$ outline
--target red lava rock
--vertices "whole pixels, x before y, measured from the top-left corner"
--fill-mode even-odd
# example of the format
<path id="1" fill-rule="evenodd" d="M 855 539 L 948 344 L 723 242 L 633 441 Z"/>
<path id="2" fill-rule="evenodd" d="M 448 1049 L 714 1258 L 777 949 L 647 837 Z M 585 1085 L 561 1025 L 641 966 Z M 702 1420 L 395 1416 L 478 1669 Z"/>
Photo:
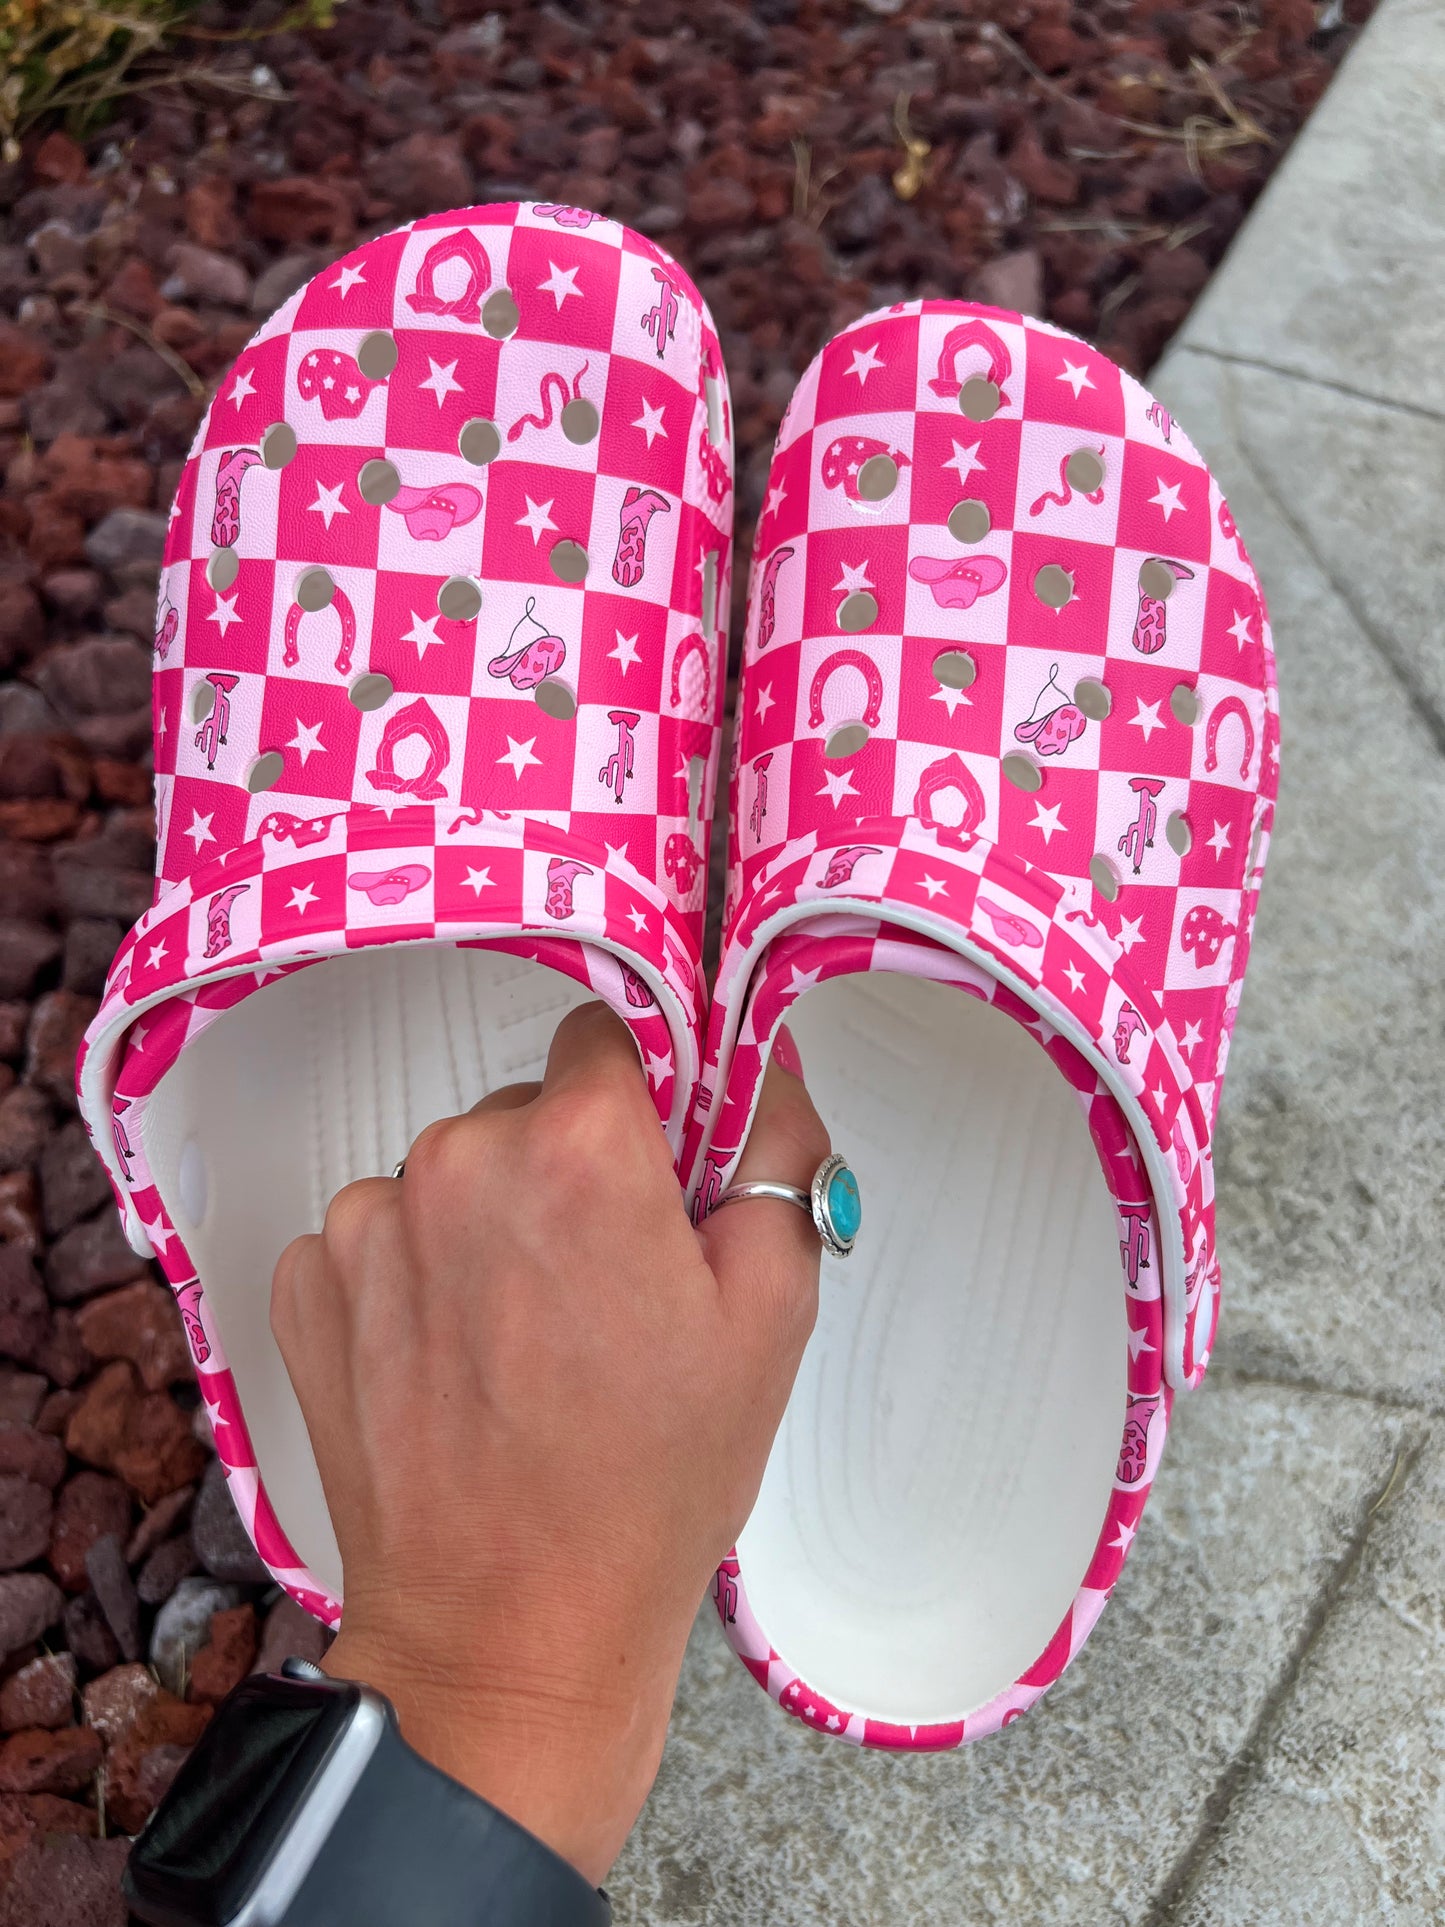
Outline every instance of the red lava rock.
<path id="1" fill-rule="evenodd" d="M 267 1611 L 252 1671 L 257 1672 L 278 1672 L 284 1659 L 294 1656 L 319 1664 L 332 1642 L 333 1634 L 288 1596 L 284 1595 Z"/>
<path id="2" fill-rule="evenodd" d="M 375 157 L 367 172 L 367 184 L 402 216 L 426 213 L 435 208 L 467 206 L 473 199 L 470 171 L 458 139 L 451 135 L 418 131 Z"/>
<path id="3" fill-rule="evenodd" d="M 0 1000 L 0 1059 L 14 1061 L 21 1056 L 29 1019 L 28 1007 L 18 1000 Z"/>
<path id="4" fill-rule="evenodd" d="M 0 1362 L 0 1418 L 13 1423 L 32 1424 L 36 1420 L 46 1392 L 46 1383 L 42 1375 L 18 1370 Z"/>
<path id="5" fill-rule="evenodd" d="M 0 1575 L 0 1655 L 14 1652 L 37 1639 L 60 1619 L 64 1603 L 60 1590 L 50 1578 L 43 1574 L 26 1572 Z"/>
<path id="6" fill-rule="evenodd" d="M 0 1686 L 0 1729 L 8 1733 L 30 1728 L 56 1729 L 70 1724 L 75 1717 L 76 1667 L 74 1657 L 67 1652 L 43 1655 L 21 1668 Z"/>
<path id="7" fill-rule="evenodd" d="M 115 1666 L 120 1658 L 119 1648 L 94 1594 L 88 1591 L 73 1597 L 64 1608 L 63 1627 L 66 1644 L 81 1667 L 92 1673 L 104 1671 Z"/>
<path id="8" fill-rule="evenodd" d="M 28 1363 L 46 1335 L 49 1321 L 48 1303 L 34 1266 L 28 1255 L 15 1247 L 3 1246 L 0 1250 L 0 1352 L 22 1363 Z M 0 1100 L 0 1112 L 5 1108 Z"/>
<path id="9" fill-rule="evenodd" d="M 153 779 L 148 771 L 125 762 L 98 755 L 94 764 L 94 781 L 96 793 L 102 802 L 133 808 L 147 804 L 152 797 Z"/>
<path id="10" fill-rule="evenodd" d="M 144 1605 L 156 1606 L 164 1604 L 181 1580 L 200 1572 L 201 1563 L 188 1535 L 180 1535 L 158 1545 L 145 1559 L 136 1577 L 137 1596 Z"/>
<path id="11" fill-rule="evenodd" d="M 1025 314 L 1038 314 L 1043 306 L 1043 284 L 1042 263 L 1037 250 L 1027 249 L 1000 256 L 979 269 L 973 278 L 972 291 L 975 299 L 995 307 L 1019 311 Z"/>
<path id="12" fill-rule="evenodd" d="M 90 1361 L 80 1340 L 73 1312 L 58 1307 L 53 1314 L 49 1331 L 36 1351 L 33 1362 L 48 1378 L 61 1387 L 72 1387 L 86 1369 Z"/>
<path id="13" fill-rule="evenodd" d="M 111 310 L 129 314 L 144 321 L 151 320 L 163 304 L 152 267 L 137 255 L 123 260 L 103 291 L 103 304 Z"/>
<path id="14" fill-rule="evenodd" d="M 140 1656 L 139 1605 L 137 1591 L 124 1558 L 121 1537 L 108 1533 L 93 1544 L 86 1555 L 86 1568 L 93 1592 L 124 1660 L 135 1661 Z"/>
<path id="15" fill-rule="evenodd" d="M 6 998 L 23 998 L 31 993 L 40 975 L 61 953 L 61 940 L 41 924 L 13 916 L 0 917 L 0 990 Z"/>
<path id="16" fill-rule="evenodd" d="M 146 1510 L 133 1532 L 125 1550 L 128 1563 L 136 1565 L 161 1544 L 183 1519 L 194 1500 L 196 1487 L 185 1485 L 168 1494 Z"/>
<path id="17" fill-rule="evenodd" d="M 10 1171 L 0 1178 L 0 1244 L 11 1244 L 32 1255 L 42 1247 L 42 1233 L 38 1188 L 32 1171 Z"/>
<path id="18" fill-rule="evenodd" d="M 179 243 L 170 250 L 168 264 L 170 272 L 161 292 L 169 298 L 184 297 L 225 306 L 242 307 L 249 305 L 252 281 L 243 267 L 228 255 L 189 243 Z"/>
<path id="19" fill-rule="evenodd" d="M 80 1791 L 88 1785 L 101 1762 L 102 1750 L 99 1736 L 85 1727 L 71 1727 L 58 1731 L 31 1729 L 14 1734 L 0 1745 L 0 1792 L 61 1794 Z"/>
<path id="20" fill-rule="evenodd" d="M 31 1927 L 31 1923 L 44 1923 L 44 1927 L 59 1927 L 52 1909 L 55 1898 L 54 1889 L 39 1896 L 46 1905 L 27 1914 L 15 1911 L 13 1894 L 7 1902 L 6 1889 L 14 1864 L 32 1842 L 47 1836 L 73 1835 L 95 1837 L 96 1817 L 94 1811 L 52 1794 L 4 1794 L 0 1796 L 0 1910 L 0 1922 L 4 1922 L 7 1911 L 13 1927 Z"/>
<path id="21" fill-rule="evenodd" d="M 138 1831 L 167 1789 L 186 1754 L 203 1732 L 211 1711 L 210 1705 L 185 1703 L 156 1685 L 152 1696 L 135 1695 L 133 1712 L 119 1717 L 106 1744 L 106 1811 L 125 1832 Z M 95 1722 L 87 1701 L 87 1718 Z"/>
<path id="22" fill-rule="evenodd" d="M 0 1420 L 0 1475 L 18 1475 L 53 1490 L 64 1476 L 67 1456 L 61 1442 L 40 1432 L 32 1425 L 9 1420 Z"/>
<path id="23" fill-rule="evenodd" d="M 119 506 L 142 510 L 149 506 L 153 484 L 149 465 L 134 455 L 123 441 L 65 433 L 57 436 L 37 464 L 37 479 L 63 507 L 73 509 L 88 518 L 98 519 Z M 84 577 L 87 590 L 96 579 L 88 572 L 77 572 Z"/>
<path id="24" fill-rule="evenodd" d="M 127 1912 L 119 1881 L 131 1847 L 128 1839 L 80 1837 L 78 1828 L 62 1830 L 59 1838 L 37 1838 L 26 1844 L 14 1861 L 9 1885 L 0 1895 L 0 1927 L 30 1927 L 43 1921 L 45 1927 L 125 1927 Z M 72 1810 L 86 1816 L 89 1829 L 95 1820 L 78 1806 Z"/>
<path id="25" fill-rule="evenodd" d="M 210 1642 L 196 1654 L 191 1667 L 189 1697 L 192 1701 L 218 1704 L 251 1670 L 257 1651 L 257 1634 L 254 1608 L 247 1603 L 235 1608 L 212 1614 Z"/>
<path id="26" fill-rule="evenodd" d="M 191 239 L 204 249 L 222 250 L 233 247 L 240 237 L 241 229 L 236 216 L 234 184 L 223 175 L 206 175 L 187 189 L 184 199 L 186 228 Z"/>
<path id="27" fill-rule="evenodd" d="M 143 1714 L 165 1693 L 148 1667 L 138 1663 L 128 1663 L 113 1668 L 87 1683 L 82 1690 L 83 1715 L 87 1724 L 99 1732 L 107 1750 L 130 1734 Z"/>
<path id="28" fill-rule="evenodd" d="M 48 1235 L 55 1238 L 103 1203 L 110 1195 L 108 1181 L 83 1125 L 78 1119 L 67 1123 L 50 1138 L 40 1158 L 38 1173 L 43 1199 L 45 1229 Z"/>
<path id="29" fill-rule="evenodd" d="M 165 1392 L 143 1393 L 130 1362 L 118 1361 L 103 1368 L 89 1386 L 66 1426 L 66 1443 L 70 1452 L 87 1463 L 114 1472 L 127 1481 L 144 1501 L 152 1502 L 201 1474 L 209 1456 L 193 1435 L 186 1416 Z"/>
<path id="30" fill-rule="evenodd" d="M 95 1216 L 71 1228 L 54 1244 L 46 1261 L 46 1284 L 51 1298 L 58 1303 L 68 1304 L 130 1281 L 146 1272 L 147 1262 L 136 1255 L 125 1238 L 115 1207 L 111 1203 Z"/>
<path id="31" fill-rule="evenodd" d="M 77 643 L 55 646 L 40 658 L 34 670 L 35 682 L 63 713 L 77 717 L 124 715 L 147 701 L 151 674 L 149 654 L 131 638 L 122 636 L 96 636 Z"/>
<path id="32" fill-rule="evenodd" d="M 40 1483 L 15 1475 L 0 1475 L 0 1570 L 11 1571 L 40 1557 L 49 1543 L 54 1504 L 50 1490 Z"/>
<path id="33" fill-rule="evenodd" d="M 81 1392 L 69 1389 L 62 1389 L 51 1392 L 45 1397 L 35 1420 L 36 1428 L 45 1434 L 62 1438 L 70 1416 L 81 1400 Z"/>
<path id="34" fill-rule="evenodd" d="M 31 157 L 30 165 L 33 178 L 42 182 L 75 185 L 85 180 L 88 170 L 85 153 L 70 136 L 60 131 L 53 131 L 42 140 Z"/>
<path id="35" fill-rule="evenodd" d="M 191 1543 L 204 1570 L 214 1577 L 225 1581 L 265 1583 L 269 1576 L 240 1518 L 232 1498 L 225 1468 L 217 1458 L 207 1466 L 194 1507 L 190 1531 Z"/>
<path id="36" fill-rule="evenodd" d="M 1077 168 L 1046 153 L 1033 130 L 1026 130 L 1009 151 L 1008 164 L 1013 174 L 1036 200 L 1052 206 L 1071 207 L 1080 199 L 1081 183 Z"/>
<path id="37" fill-rule="evenodd" d="M 32 1166 L 40 1155 L 52 1125 L 52 1106 L 41 1092 L 21 1085 L 0 1096 L 0 1171 L 13 1171 Z M 5 1330 L 5 1273 L 0 1259 L 0 1334 Z M 15 1348 L 0 1341 L 3 1348 L 19 1356 Z"/>
<path id="38" fill-rule="evenodd" d="M 32 654 L 40 644 L 44 633 L 44 614 L 39 598 L 25 581 L 12 580 L 3 584 L 3 594 L 0 598 L 0 670 Z"/>
<path id="39" fill-rule="evenodd" d="M 350 237 L 355 224 L 351 198 L 337 182 L 306 177 L 289 177 L 277 180 L 257 182 L 251 189 L 247 225 L 258 237 L 292 246 L 307 242 L 326 242 L 336 246 Z"/>
<path id="40" fill-rule="evenodd" d="M 158 1391 L 193 1374 L 183 1326 L 172 1293 L 146 1277 L 123 1289 L 85 1303 L 77 1317 L 81 1340 L 92 1358 L 99 1361 L 124 1358 L 134 1363 L 147 1390 Z"/>
<path id="41" fill-rule="evenodd" d="M 108 1534 L 124 1539 L 130 1530 L 130 1499 L 124 1485 L 118 1480 L 93 1471 L 81 1471 L 68 1481 L 58 1496 L 48 1554 L 50 1566 L 66 1589 L 73 1592 L 84 1590 L 90 1582 L 86 1565 L 87 1555 L 94 1544 Z"/>
<path id="42" fill-rule="evenodd" d="M 85 1030 L 98 1007 L 97 1000 L 61 990 L 46 993 L 35 1005 L 29 1034 L 26 1073 L 28 1083 L 74 1109 L 75 1056 Z"/>
<path id="43" fill-rule="evenodd" d="M 52 353 L 44 343 L 28 332 L 0 318 L 0 397 L 21 397 L 45 380 L 53 363 Z"/>

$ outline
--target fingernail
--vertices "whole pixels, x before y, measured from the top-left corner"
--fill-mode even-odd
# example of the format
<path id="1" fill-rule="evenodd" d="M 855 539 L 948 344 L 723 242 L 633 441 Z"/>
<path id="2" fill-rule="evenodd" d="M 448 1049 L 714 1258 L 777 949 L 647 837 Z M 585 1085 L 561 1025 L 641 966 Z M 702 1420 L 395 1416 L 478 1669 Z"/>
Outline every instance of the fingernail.
<path id="1" fill-rule="evenodd" d="M 795 1039 L 787 1026 L 783 1023 L 777 1030 L 772 1049 L 772 1060 L 784 1070 L 802 1079 L 804 1075 L 802 1061 Z"/>

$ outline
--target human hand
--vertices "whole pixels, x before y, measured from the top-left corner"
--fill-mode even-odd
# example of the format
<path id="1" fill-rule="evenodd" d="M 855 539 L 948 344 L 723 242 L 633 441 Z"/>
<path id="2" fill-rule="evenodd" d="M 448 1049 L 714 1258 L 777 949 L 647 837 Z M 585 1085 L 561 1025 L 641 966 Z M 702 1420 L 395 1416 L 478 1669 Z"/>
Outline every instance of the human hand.
<path id="1" fill-rule="evenodd" d="M 603 1004 L 573 1011 L 558 1028 L 542 1083 L 495 1091 L 467 1114 L 430 1125 L 410 1149 L 403 1178 L 358 1180 L 333 1199 L 322 1232 L 289 1245 L 275 1272 L 271 1322 L 306 1419 L 343 1560 L 346 1610 L 327 1668 L 385 1691 L 416 1749 L 501 1808 L 600 1883 L 628 1834 L 655 1776 L 689 1629 L 705 1587 L 748 1518 L 816 1311 L 820 1245 L 810 1220 L 789 1203 L 758 1199 L 692 1228 L 629 1031 Z M 771 1064 L 739 1176 L 808 1185 L 829 1141 L 800 1078 Z"/>

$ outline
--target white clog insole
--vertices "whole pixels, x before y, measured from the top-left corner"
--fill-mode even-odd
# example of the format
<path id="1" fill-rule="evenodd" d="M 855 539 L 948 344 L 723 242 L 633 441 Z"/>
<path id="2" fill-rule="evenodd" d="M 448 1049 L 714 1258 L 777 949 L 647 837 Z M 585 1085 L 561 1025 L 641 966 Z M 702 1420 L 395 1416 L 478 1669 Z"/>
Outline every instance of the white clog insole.
<path id="1" fill-rule="evenodd" d="M 906 1725 L 956 1720 L 987 1703 L 1039 1660 L 1087 1571 L 1109 1501 L 1125 1415 L 1126 1318 L 1116 1213 L 1076 1095 L 1044 1050 L 1017 1022 L 947 983 L 882 973 L 836 978 L 805 993 L 787 1015 L 814 1102 L 858 1176 L 864 1216 L 859 1244 L 847 1261 L 824 1258 L 819 1319 L 738 1552 L 749 1603 L 776 1651 L 820 1695 L 870 1717 Z"/>
<path id="2" fill-rule="evenodd" d="M 271 1281 L 277 1259 L 293 1237 L 320 1230 L 330 1198 L 356 1178 L 389 1174 L 427 1123 L 463 1111 L 500 1086 L 541 1077 L 556 1024 L 569 1009 L 591 999 L 587 988 L 548 967 L 498 951 L 414 945 L 372 949 L 323 961 L 269 984 L 217 1019 L 180 1057 L 158 1086 L 147 1109 L 144 1145 L 160 1195 L 194 1262 L 236 1386 L 268 1496 L 295 1550 L 323 1586 L 341 1596 L 341 1563 L 306 1427 L 269 1324 Z"/>

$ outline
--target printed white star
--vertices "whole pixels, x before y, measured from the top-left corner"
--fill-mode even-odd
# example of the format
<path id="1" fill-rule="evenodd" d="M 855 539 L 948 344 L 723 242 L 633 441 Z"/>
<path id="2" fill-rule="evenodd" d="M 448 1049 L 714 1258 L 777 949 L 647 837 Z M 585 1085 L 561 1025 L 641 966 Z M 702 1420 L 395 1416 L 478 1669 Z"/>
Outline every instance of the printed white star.
<path id="1" fill-rule="evenodd" d="M 847 373 L 856 377 L 860 383 L 860 387 L 865 386 L 869 375 L 877 369 L 886 365 L 877 354 L 876 344 L 870 344 L 865 350 L 853 350 L 851 364 Z"/>
<path id="2" fill-rule="evenodd" d="M 475 897 L 479 898 L 481 890 L 492 885 L 492 879 L 489 865 L 478 868 L 468 867 L 462 886 L 471 889 Z"/>
<path id="3" fill-rule="evenodd" d="M 865 561 L 862 565 L 854 566 L 842 563 L 840 581 L 834 585 L 834 592 L 855 592 L 861 589 L 870 589 L 874 586 L 868 574 L 869 563 Z"/>
<path id="4" fill-rule="evenodd" d="M 339 484 L 329 489 L 317 480 L 316 485 L 317 494 L 314 502 L 308 506 L 309 512 L 315 512 L 322 515 L 328 532 L 336 514 L 349 514 L 349 510 L 340 500 L 344 484 Z"/>
<path id="5" fill-rule="evenodd" d="M 238 411 L 247 397 L 253 396 L 256 392 L 248 371 L 238 373 L 235 383 L 227 395 L 227 399 L 233 402 Z"/>
<path id="6" fill-rule="evenodd" d="M 1160 701 L 1146 705 L 1142 698 L 1136 696 L 1137 715 L 1129 721 L 1129 726 L 1139 727 L 1146 744 L 1154 731 L 1165 727 L 1159 716 Z"/>
<path id="7" fill-rule="evenodd" d="M 930 694 L 930 699 L 942 702 L 948 711 L 951 719 L 959 706 L 972 706 L 972 700 L 964 690 L 946 685 L 941 685 Z"/>
<path id="8" fill-rule="evenodd" d="M 547 292 L 553 295 L 557 310 L 560 311 L 566 299 L 570 297 L 585 298 L 576 285 L 576 279 L 579 269 L 575 266 L 564 270 L 549 259 L 549 277 L 537 285 L 538 292 Z"/>
<path id="9" fill-rule="evenodd" d="M 937 879 L 931 875 L 925 874 L 920 880 L 920 886 L 928 895 L 930 902 L 936 900 L 937 896 L 946 892 L 948 887 L 946 880 Z"/>
<path id="10" fill-rule="evenodd" d="M 437 616 L 422 618 L 417 611 L 411 610 L 412 626 L 400 639 L 411 642 L 416 645 L 419 661 L 423 659 L 428 648 L 433 645 L 444 645 L 436 630 Z"/>
<path id="11" fill-rule="evenodd" d="M 646 914 L 635 905 L 625 913 L 638 934 L 648 928 L 648 919 Z"/>
<path id="12" fill-rule="evenodd" d="M 519 781 L 525 769 L 529 766 L 541 764 L 542 759 L 532 752 L 536 737 L 520 742 L 508 735 L 508 751 L 499 756 L 496 760 L 498 764 L 508 764 L 513 769 L 514 775 Z"/>
<path id="13" fill-rule="evenodd" d="M 777 703 L 771 692 L 771 684 L 759 686 L 755 708 L 755 717 L 760 723 L 765 719 L 769 709 Z"/>
<path id="14" fill-rule="evenodd" d="M 1238 648 L 1241 650 L 1252 641 L 1249 613 L 1245 611 L 1236 611 L 1233 622 L 1226 631 L 1236 640 Z"/>
<path id="15" fill-rule="evenodd" d="M 535 547 L 540 541 L 541 535 L 548 530 L 555 530 L 558 526 L 551 518 L 550 512 L 556 498 L 551 498 L 544 504 L 538 504 L 528 495 L 523 494 L 527 509 L 523 516 L 517 519 L 517 526 L 528 528 L 532 534 Z"/>
<path id="16" fill-rule="evenodd" d="M 1189 1052 L 1198 1047 L 1202 1042 L 1202 1033 L 1199 1024 L 1195 1021 L 1191 1020 L 1185 1027 L 1180 1038 L 1180 1046 L 1183 1051 Z"/>
<path id="17" fill-rule="evenodd" d="M 981 442 L 966 447 L 959 442 L 950 438 L 954 456 L 941 465 L 946 469 L 953 469 L 959 474 L 961 481 L 966 482 L 970 474 L 976 471 L 986 472 L 986 465 L 978 458 L 977 450 Z"/>
<path id="18" fill-rule="evenodd" d="M 157 727 L 157 734 L 163 740 L 168 733 L 168 719 L 165 711 L 162 709 Z"/>
<path id="19" fill-rule="evenodd" d="M 216 623 L 223 638 L 233 623 L 240 621 L 236 606 L 238 594 L 227 598 L 217 594 L 215 608 L 207 618 L 208 621 Z"/>
<path id="20" fill-rule="evenodd" d="M 1038 803 L 1033 817 L 1028 825 L 1039 830 L 1047 847 L 1051 840 L 1053 834 L 1068 831 L 1060 819 L 1062 804 L 1046 808 L 1042 803 Z"/>
<path id="21" fill-rule="evenodd" d="M 641 659 L 638 647 L 639 634 L 624 636 L 620 630 L 615 630 L 616 644 L 613 650 L 607 652 L 609 658 L 618 662 L 624 676 L 630 668 Z"/>
<path id="22" fill-rule="evenodd" d="M 440 411 L 447 396 L 451 392 L 462 393 L 462 384 L 455 379 L 456 358 L 446 364 L 440 364 L 428 355 L 430 374 L 428 378 L 418 383 L 418 388 L 433 391 Z"/>
<path id="23" fill-rule="evenodd" d="M 655 1087 L 659 1087 L 664 1079 L 671 1072 L 671 1060 L 665 1056 L 649 1052 L 644 1054 L 644 1062 L 649 1080 Z"/>
<path id="24" fill-rule="evenodd" d="M 1148 1092 L 1158 1108 L 1162 1111 L 1166 1101 L 1166 1092 L 1161 1088 L 1156 1088 Z"/>
<path id="25" fill-rule="evenodd" d="M 362 268 L 342 266 L 337 279 L 330 284 L 331 289 L 339 292 L 343 299 L 347 296 L 355 285 L 365 284 L 365 276 Z"/>
<path id="26" fill-rule="evenodd" d="M 164 939 L 151 947 L 147 955 L 147 968 L 157 969 L 168 953 Z"/>
<path id="27" fill-rule="evenodd" d="M 1071 386 L 1075 398 L 1077 401 L 1083 388 L 1095 388 L 1085 365 L 1076 365 L 1064 359 L 1063 370 L 1055 378 Z"/>
<path id="28" fill-rule="evenodd" d="M 776 514 L 780 509 L 787 492 L 783 483 L 779 482 L 770 488 L 765 502 L 763 514 Z"/>
<path id="29" fill-rule="evenodd" d="M 852 782 L 851 774 L 846 770 L 824 771 L 824 785 L 817 793 L 818 797 L 828 796 L 836 808 L 844 796 L 858 794 Z"/>
<path id="30" fill-rule="evenodd" d="M 289 905 L 296 913 L 303 914 L 318 899 L 318 894 L 313 884 L 309 880 L 302 886 L 298 886 L 291 891 Z"/>
<path id="31" fill-rule="evenodd" d="M 173 1229 L 166 1223 L 163 1212 L 158 1211 L 154 1223 L 142 1222 L 142 1227 L 156 1252 L 164 1255 L 170 1239 L 176 1235 Z"/>
<path id="32" fill-rule="evenodd" d="M 668 432 L 663 424 L 664 410 L 663 405 L 653 406 L 644 399 L 641 404 L 642 413 L 631 425 L 644 433 L 649 451 L 657 435 L 668 439 Z"/>
<path id="33" fill-rule="evenodd" d="M 1118 1535 L 1114 1541 L 1110 1542 L 1112 1547 L 1120 1550 L 1126 1554 L 1137 1531 L 1137 1526 L 1121 1522 L 1119 1528 Z"/>
<path id="34" fill-rule="evenodd" d="M 808 971 L 804 971 L 792 965 L 788 995 L 795 997 L 812 988 L 816 987 L 819 980 L 821 967 Z"/>
<path id="35" fill-rule="evenodd" d="M 1213 833 L 1206 841 L 1206 847 L 1212 848 L 1217 862 L 1225 851 L 1231 848 L 1230 834 L 1228 826 L 1217 821 L 1213 821 Z"/>
<path id="36" fill-rule="evenodd" d="M 311 754 L 317 752 L 326 753 L 326 747 L 320 740 L 322 724 L 304 725 L 297 715 L 297 733 L 286 745 L 295 749 L 304 769 Z"/>
<path id="37" fill-rule="evenodd" d="M 203 816 L 193 807 L 192 823 L 182 834 L 190 838 L 198 855 L 205 843 L 216 840 L 211 828 L 214 812 Z"/>
<path id="38" fill-rule="evenodd" d="M 1156 494 L 1148 499 L 1151 504 L 1159 507 L 1166 525 L 1175 511 L 1185 511 L 1180 498 L 1182 484 L 1165 484 L 1162 478 L 1156 478 L 1158 482 L 1158 489 Z"/>
<path id="39" fill-rule="evenodd" d="M 1121 918 L 1117 941 L 1122 952 L 1127 956 L 1137 944 L 1143 940 L 1142 915 L 1138 918 L 1132 919 Z"/>
<path id="40" fill-rule="evenodd" d="M 129 1046 L 137 1051 L 143 1051 L 145 1039 L 148 1033 L 146 1026 L 136 1025 L 129 1034 L 128 1042 Z"/>
<path id="41" fill-rule="evenodd" d="M 1127 1329 L 1127 1343 L 1132 1361 L 1136 1362 L 1142 1353 L 1150 1353 L 1156 1349 L 1148 1341 L 1146 1328 L 1129 1325 Z"/>
<path id="42" fill-rule="evenodd" d="M 826 1725 L 829 1730 L 836 1731 L 841 1727 L 841 1718 L 837 1713 L 829 1714 Z"/>
<path id="43" fill-rule="evenodd" d="M 1084 973 L 1071 961 L 1065 968 L 1065 974 L 1069 979 L 1072 989 L 1076 994 L 1083 989 L 1085 982 Z"/>

